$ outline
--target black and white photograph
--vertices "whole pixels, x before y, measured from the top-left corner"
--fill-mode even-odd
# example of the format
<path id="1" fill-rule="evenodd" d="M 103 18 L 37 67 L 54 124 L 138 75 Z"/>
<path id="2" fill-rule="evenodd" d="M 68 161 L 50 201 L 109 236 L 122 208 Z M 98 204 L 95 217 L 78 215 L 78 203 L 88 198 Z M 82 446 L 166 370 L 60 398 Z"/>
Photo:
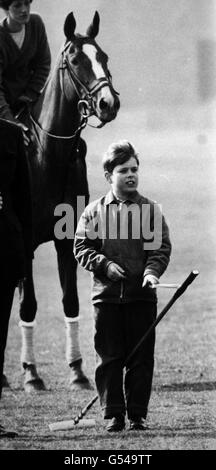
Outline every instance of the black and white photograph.
<path id="1" fill-rule="evenodd" d="M 216 1 L 210 0 L 0 0 L 0 459 L 10 455 L 21 464 L 27 451 L 37 451 L 32 459 L 41 457 L 41 464 L 55 450 L 53 462 L 64 465 L 148 465 L 156 461 L 156 450 L 164 466 L 171 459 L 181 462 L 181 451 L 216 451 L 216 218 Z"/>

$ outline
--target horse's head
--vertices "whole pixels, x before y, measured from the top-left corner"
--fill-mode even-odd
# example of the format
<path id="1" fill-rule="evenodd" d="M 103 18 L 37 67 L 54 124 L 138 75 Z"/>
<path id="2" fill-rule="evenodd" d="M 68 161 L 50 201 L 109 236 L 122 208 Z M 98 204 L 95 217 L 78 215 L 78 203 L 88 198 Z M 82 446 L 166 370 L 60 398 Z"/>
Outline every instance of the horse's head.
<path id="1" fill-rule="evenodd" d="M 81 116 L 88 117 L 93 114 L 97 116 L 100 121 L 104 124 L 114 119 L 119 109 L 120 105 L 118 94 L 114 89 L 112 83 L 111 75 L 108 68 L 108 57 L 95 42 L 95 38 L 99 30 L 99 16 L 98 12 L 95 13 L 93 21 L 87 30 L 86 36 L 82 36 L 78 34 L 75 35 L 76 22 L 72 11 L 66 18 L 64 26 L 64 32 L 66 37 L 66 41 L 62 53 L 65 85 L 64 83 L 65 94 L 70 101 L 74 88 L 79 98 L 78 105 Z"/>

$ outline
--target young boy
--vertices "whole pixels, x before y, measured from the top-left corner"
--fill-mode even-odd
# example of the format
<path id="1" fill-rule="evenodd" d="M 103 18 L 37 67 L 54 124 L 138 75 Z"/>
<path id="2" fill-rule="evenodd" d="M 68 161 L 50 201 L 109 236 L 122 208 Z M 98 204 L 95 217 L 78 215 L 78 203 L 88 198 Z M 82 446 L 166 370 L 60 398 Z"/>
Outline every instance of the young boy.
<path id="1" fill-rule="evenodd" d="M 76 258 L 82 267 L 93 272 L 92 302 L 94 307 L 95 327 L 95 348 L 98 359 L 95 377 L 96 385 L 105 419 L 110 419 L 106 429 L 110 432 L 123 430 L 125 426 L 125 415 L 127 411 L 130 430 L 145 430 L 147 426 L 145 421 L 151 392 L 154 362 L 155 332 L 151 334 L 146 342 L 137 351 L 125 368 L 125 376 L 123 371 L 126 359 L 139 341 L 156 318 L 157 301 L 155 285 L 169 263 L 171 248 L 168 228 L 157 204 L 137 192 L 139 161 L 137 152 L 127 140 L 110 145 L 103 161 L 105 177 L 111 186 L 111 191 L 105 196 L 89 204 L 80 218 L 75 237 L 74 250 Z"/>

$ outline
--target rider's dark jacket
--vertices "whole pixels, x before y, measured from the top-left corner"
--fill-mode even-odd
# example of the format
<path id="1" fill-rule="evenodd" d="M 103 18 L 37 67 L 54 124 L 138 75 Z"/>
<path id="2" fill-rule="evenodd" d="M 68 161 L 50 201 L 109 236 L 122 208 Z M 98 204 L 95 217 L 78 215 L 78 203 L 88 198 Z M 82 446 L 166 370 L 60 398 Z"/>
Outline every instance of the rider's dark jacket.
<path id="1" fill-rule="evenodd" d="M 26 24 L 25 39 L 20 50 L 7 29 L 5 18 L 0 24 L 0 117 L 14 121 L 14 116 L 19 109 L 19 105 L 18 101 L 20 96 L 24 95 L 34 102 L 37 99 L 47 79 L 50 69 L 51 59 L 50 50 L 44 25 L 42 20 L 38 14 L 31 14 L 29 22 Z"/>

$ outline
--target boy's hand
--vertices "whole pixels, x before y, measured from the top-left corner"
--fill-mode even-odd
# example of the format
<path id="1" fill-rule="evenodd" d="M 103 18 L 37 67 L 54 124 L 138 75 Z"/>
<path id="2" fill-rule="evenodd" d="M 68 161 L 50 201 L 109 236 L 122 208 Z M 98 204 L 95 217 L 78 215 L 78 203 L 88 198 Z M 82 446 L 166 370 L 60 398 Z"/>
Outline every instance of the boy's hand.
<path id="1" fill-rule="evenodd" d="M 149 287 L 154 288 L 154 284 L 155 285 L 159 283 L 159 280 L 156 276 L 148 274 L 144 276 L 144 278 L 143 282 L 142 287 Z"/>
<path id="2" fill-rule="evenodd" d="M 107 270 L 107 277 L 113 281 L 118 281 L 126 278 L 125 273 L 125 271 L 117 264 L 113 262 L 109 264 Z"/>
<path id="3" fill-rule="evenodd" d="M 0 191 L 0 211 L 2 209 L 3 205 L 3 201 L 2 196 Z"/>

